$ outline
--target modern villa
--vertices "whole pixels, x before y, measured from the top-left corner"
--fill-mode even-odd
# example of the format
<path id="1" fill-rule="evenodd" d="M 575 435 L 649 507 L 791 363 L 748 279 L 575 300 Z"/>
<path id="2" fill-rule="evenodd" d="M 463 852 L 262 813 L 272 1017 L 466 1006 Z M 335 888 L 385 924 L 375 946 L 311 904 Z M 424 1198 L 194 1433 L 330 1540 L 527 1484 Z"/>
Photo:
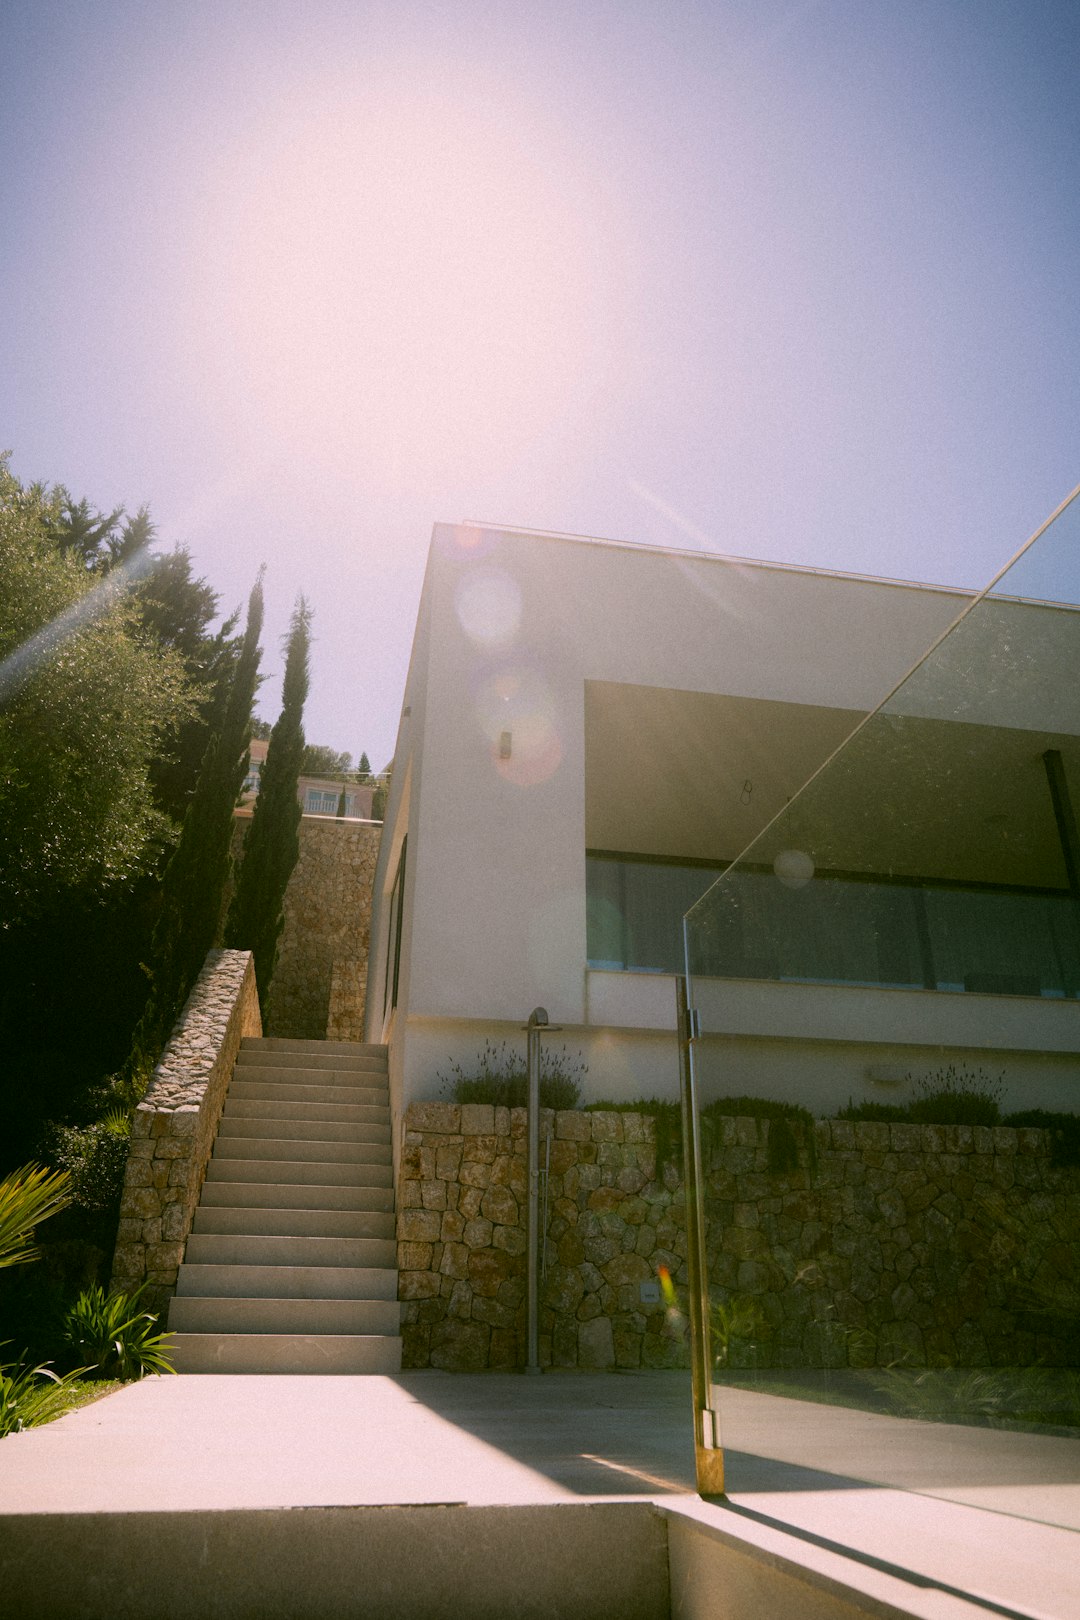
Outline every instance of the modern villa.
<path id="1" fill-rule="evenodd" d="M 529 1011 L 541 1005 L 561 1032 L 550 1039 L 588 1062 L 586 1097 L 677 1096 L 675 974 L 684 971 L 684 913 L 694 998 L 703 1024 L 698 1054 L 704 1094 L 787 1097 L 821 1113 L 854 1100 L 903 1101 L 909 1082 L 954 1062 L 1001 1082 L 1010 1107 L 1075 1108 L 1080 1080 L 1080 984 L 1074 803 L 1080 796 L 1080 612 L 1065 606 L 1004 596 L 983 602 L 949 640 L 949 655 L 918 670 L 806 794 L 791 799 L 971 605 L 970 592 L 620 543 L 469 525 L 435 526 L 409 669 L 374 895 L 366 1038 L 389 1045 L 394 1120 L 409 1101 L 436 1097 L 449 1060 L 468 1066 L 486 1040 L 520 1045 Z"/>

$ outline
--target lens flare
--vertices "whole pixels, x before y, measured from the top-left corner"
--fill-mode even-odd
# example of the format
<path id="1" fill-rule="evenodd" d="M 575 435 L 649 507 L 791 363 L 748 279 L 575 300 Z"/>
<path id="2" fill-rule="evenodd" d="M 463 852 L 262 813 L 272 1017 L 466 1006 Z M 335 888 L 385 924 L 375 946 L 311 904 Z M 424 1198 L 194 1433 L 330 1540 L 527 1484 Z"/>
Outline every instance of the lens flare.
<path id="1" fill-rule="evenodd" d="M 481 646 L 495 648 L 508 644 L 516 634 L 521 621 L 522 601 L 520 588 L 508 573 L 498 568 L 471 569 L 460 578 L 455 595 L 456 613 L 462 628 L 472 641 Z"/>

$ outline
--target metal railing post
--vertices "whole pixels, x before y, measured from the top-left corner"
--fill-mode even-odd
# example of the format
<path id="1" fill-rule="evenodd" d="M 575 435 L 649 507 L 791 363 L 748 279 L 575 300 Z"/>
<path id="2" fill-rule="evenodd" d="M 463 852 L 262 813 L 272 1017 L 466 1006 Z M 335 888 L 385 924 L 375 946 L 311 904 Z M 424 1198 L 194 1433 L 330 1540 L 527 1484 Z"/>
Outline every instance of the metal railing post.
<path id="1" fill-rule="evenodd" d="M 530 1014 L 527 1026 L 527 1344 L 526 1373 L 537 1374 L 541 1371 L 539 1360 L 538 1261 L 539 1222 L 538 1216 L 540 1029 L 548 1024 L 547 1010 L 538 1007 Z"/>
<path id="2" fill-rule="evenodd" d="M 685 1190 L 687 1211 L 688 1309 L 690 1336 L 696 1479 L 698 1494 L 707 1497 L 724 1493 L 724 1465 L 719 1416 L 712 1377 L 712 1358 L 703 1197 L 703 1178 L 699 1123 L 696 1099 L 692 1043 L 698 1032 L 696 1013 L 688 1005 L 686 976 L 677 976 L 677 1019 Z"/>

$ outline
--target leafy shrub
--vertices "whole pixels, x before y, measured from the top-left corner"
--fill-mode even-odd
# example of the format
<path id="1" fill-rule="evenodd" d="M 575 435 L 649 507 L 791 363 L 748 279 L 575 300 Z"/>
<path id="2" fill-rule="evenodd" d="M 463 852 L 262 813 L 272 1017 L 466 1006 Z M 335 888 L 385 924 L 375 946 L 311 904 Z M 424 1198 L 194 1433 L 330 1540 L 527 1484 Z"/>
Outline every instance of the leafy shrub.
<path id="1" fill-rule="evenodd" d="M 810 1111 L 798 1104 L 751 1096 L 734 1096 L 715 1100 L 701 1110 L 703 1146 L 711 1153 L 718 1140 L 718 1121 L 724 1117 L 747 1117 L 770 1122 L 768 1137 L 768 1172 L 775 1175 L 786 1174 L 798 1169 L 800 1140 L 805 1141 L 811 1170 L 816 1167 L 816 1144 L 813 1132 L 814 1118 Z"/>
<path id="2" fill-rule="evenodd" d="M 599 1111 L 642 1114 L 653 1119 L 656 1156 L 656 1175 L 661 1176 L 665 1166 L 670 1164 L 681 1172 L 683 1153 L 681 1115 L 681 1105 L 677 1102 L 653 1097 L 624 1102 L 597 1101 L 586 1105 L 585 1112 Z"/>
<path id="3" fill-rule="evenodd" d="M 952 1064 L 932 1075 L 922 1077 L 915 1083 L 915 1094 L 908 1104 L 893 1105 L 874 1102 L 848 1103 L 837 1115 L 840 1120 L 994 1126 L 1002 1122 L 1000 1106 L 1002 1091 L 1002 1075 L 992 1080 L 983 1069 L 969 1070 L 966 1066 Z"/>
<path id="4" fill-rule="evenodd" d="M 85 1363 L 92 1376 L 127 1381 L 141 1378 L 147 1373 L 174 1372 L 168 1353 L 168 1335 L 157 1332 L 158 1318 L 152 1313 L 137 1308 L 144 1289 L 140 1288 L 130 1295 L 121 1293 L 107 1295 L 101 1285 L 83 1291 L 65 1318 L 64 1337 L 68 1348 Z"/>
<path id="5" fill-rule="evenodd" d="M 468 1068 L 454 1061 L 448 1064 L 449 1073 L 437 1073 L 442 1091 L 456 1103 L 486 1103 L 510 1107 L 527 1107 L 528 1085 L 526 1059 L 523 1053 L 510 1049 L 505 1041 L 499 1047 L 487 1039 L 474 1064 Z M 541 1106 L 558 1110 L 576 1109 L 580 1101 L 582 1081 L 588 1070 L 580 1055 L 570 1055 L 565 1046 L 558 1052 L 541 1046 L 539 1092 Z"/>
<path id="6" fill-rule="evenodd" d="M 95 1212 L 112 1209 L 118 1204 L 122 1190 L 130 1136 L 130 1115 L 115 1113 L 102 1120 L 83 1126 L 53 1124 L 46 1135 L 46 1148 L 50 1159 L 69 1174 L 72 1201 L 85 1210 Z"/>
<path id="7" fill-rule="evenodd" d="M 1001 1122 L 1002 1075 L 993 1081 L 983 1069 L 971 1071 L 963 1065 L 951 1065 L 933 1075 L 921 1078 L 915 1085 L 916 1095 L 908 1107 L 908 1118 L 915 1123 L 994 1126 Z"/>
<path id="8" fill-rule="evenodd" d="M 906 1105 L 892 1105 L 870 1101 L 857 1103 L 850 1097 L 848 1103 L 838 1111 L 836 1117 L 842 1120 L 893 1123 L 910 1123 L 910 1116 Z"/>
<path id="9" fill-rule="evenodd" d="M 1002 1123 L 1014 1128 L 1034 1128 L 1048 1130 L 1051 1135 L 1051 1163 L 1061 1166 L 1080 1166 L 1080 1115 L 1068 1112 L 1056 1112 L 1039 1109 L 1030 1109 L 1007 1115 Z"/>
<path id="10" fill-rule="evenodd" d="M 79 1379 L 81 1370 L 58 1376 L 44 1363 L 31 1367 L 19 1363 L 0 1366 L 0 1438 L 43 1424 L 62 1414 L 65 1407 L 65 1390 Z"/>

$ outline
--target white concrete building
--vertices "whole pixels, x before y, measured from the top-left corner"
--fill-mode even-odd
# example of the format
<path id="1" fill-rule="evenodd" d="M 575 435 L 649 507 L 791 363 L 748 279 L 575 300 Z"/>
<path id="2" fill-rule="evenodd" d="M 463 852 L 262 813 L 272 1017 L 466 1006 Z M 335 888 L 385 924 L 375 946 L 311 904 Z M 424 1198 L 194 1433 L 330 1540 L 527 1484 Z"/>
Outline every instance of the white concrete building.
<path id="1" fill-rule="evenodd" d="M 964 592 L 556 535 L 439 524 L 434 532 L 415 636 L 376 880 L 367 1019 L 368 1040 L 389 1040 L 394 1103 L 435 1096 L 450 1059 L 467 1064 L 488 1038 L 518 1042 L 530 1009 L 541 1004 L 589 1066 L 587 1098 L 677 1095 L 674 973 L 682 964 L 680 917 L 966 608 Z M 1047 647 L 1058 678 L 1049 681 L 1017 660 L 994 692 L 966 665 L 962 728 L 938 681 L 906 686 L 888 735 L 853 786 L 834 773 L 836 814 L 827 839 L 818 824 L 811 872 L 833 879 L 830 902 L 851 961 L 815 961 L 814 927 L 788 919 L 789 943 L 756 951 L 745 929 L 717 973 L 703 966 L 695 985 L 706 1037 L 699 1050 L 708 1093 L 785 1096 L 821 1110 L 855 1099 L 899 1100 L 903 1077 L 956 1061 L 1004 1076 L 1009 1106 L 1076 1107 L 1080 1090 L 1076 915 L 1043 756 L 1053 749 L 1080 800 L 1080 719 L 1074 674 L 1080 667 L 1080 612 L 1006 601 L 992 608 L 1002 647 Z M 779 823 L 780 848 L 754 857 L 745 875 L 761 917 L 803 886 L 798 876 L 778 884 L 770 864 L 793 839 Z"/>

